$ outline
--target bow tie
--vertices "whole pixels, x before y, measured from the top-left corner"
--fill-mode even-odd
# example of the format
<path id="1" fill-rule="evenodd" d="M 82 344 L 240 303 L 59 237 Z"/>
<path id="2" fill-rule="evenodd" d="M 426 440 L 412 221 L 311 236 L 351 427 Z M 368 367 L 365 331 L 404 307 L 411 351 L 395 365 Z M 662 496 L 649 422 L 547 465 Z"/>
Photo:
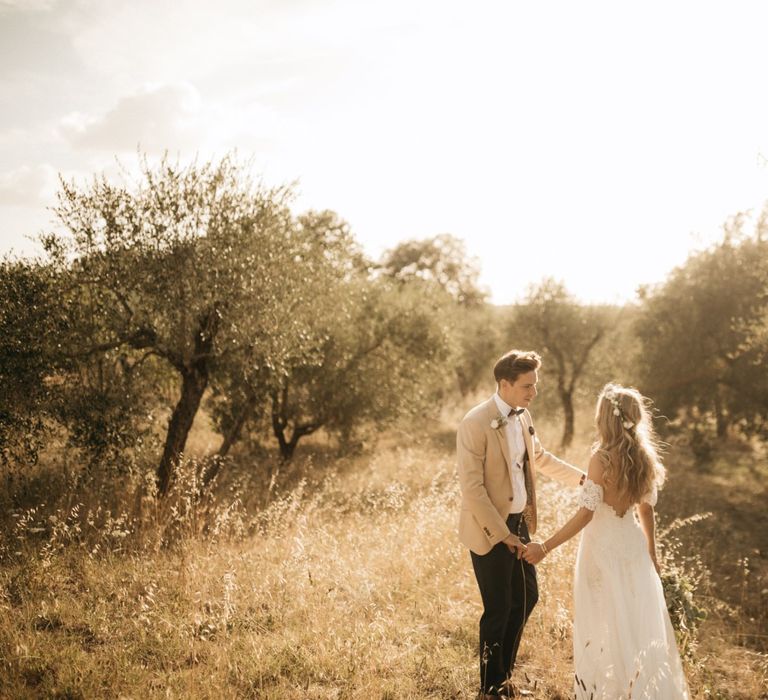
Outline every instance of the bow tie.
<path id="1" fill-rule="evenodd" d="M 511 409 L 507 417 L 518 416 L 523 413 L 525 409 L 523 408 L 517 409 L 517 410 L 513 408 L 514 409 Z"/>

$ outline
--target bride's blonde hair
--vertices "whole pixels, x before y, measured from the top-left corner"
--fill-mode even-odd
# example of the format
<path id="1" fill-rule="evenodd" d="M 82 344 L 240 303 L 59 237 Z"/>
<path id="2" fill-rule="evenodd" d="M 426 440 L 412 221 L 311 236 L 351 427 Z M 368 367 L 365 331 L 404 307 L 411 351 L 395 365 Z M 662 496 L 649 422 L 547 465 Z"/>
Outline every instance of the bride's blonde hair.
<path id="1" fill-rule="evenodd" d="M 606 482 L 616 487 L 620 494 L 626 494 L 632 503 L 640 502 L 642 498 L 651 492 L 654 485 L 661 486 L 665 478 L 665 470 L 658 456 L 659 443 L 653 428 L 647 400 L 635 389 L 611 383 L 604 387 L 598 398 L 595 418 L 598 436 L 592 450 L 600 456 L 605 468 L 604 475 Z"/>

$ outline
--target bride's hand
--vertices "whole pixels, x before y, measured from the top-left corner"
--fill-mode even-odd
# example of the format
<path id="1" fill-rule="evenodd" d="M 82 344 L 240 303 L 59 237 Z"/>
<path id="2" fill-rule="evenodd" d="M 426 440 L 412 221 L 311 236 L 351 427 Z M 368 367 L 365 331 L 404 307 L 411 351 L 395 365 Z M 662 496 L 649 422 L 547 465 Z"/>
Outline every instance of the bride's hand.
<path id="1" fill-rule="evenodd" d="M 545 551 L 541 544 L 537 542 L 530 542 L 523 557 L 529 564 L 537 564 L 545 557 Z"/>

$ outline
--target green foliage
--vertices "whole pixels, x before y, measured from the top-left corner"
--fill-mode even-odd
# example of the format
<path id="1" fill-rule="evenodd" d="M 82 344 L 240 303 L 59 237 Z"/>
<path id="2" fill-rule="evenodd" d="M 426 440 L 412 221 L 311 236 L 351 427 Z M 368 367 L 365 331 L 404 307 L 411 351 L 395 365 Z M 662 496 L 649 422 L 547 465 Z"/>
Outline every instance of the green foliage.
<path id="1" fill-rule="evenodd" d="M 666 282 L 653 289 L 645 290 L 643 308 L 636 327 L 643 349 L 640 360 L 643 389 L 654 397 L 661 410 L 671 417 L 704 426 L 707 416 L 714 416 L 718 435 L 722 436 L 730 425 L 736 425 L 748 432 L 768 434 L 766 420 L 768 413 L 768 378 L 763 368 L 768 345 L 768 246 L 759 227 L 754 236 L 745 236 L 742 231 L 742 220 L 738 216 L 726 229 L 726 236 L 721 243 L 689 257 L 685 264 L 674 270 Z"/>
<path id="2" fill-rule="evenodd" d="M 712 432 L 707 425 L 699 421 L 693 420 L 688 422 L 689 430 L 689 446 L 699 467 L 703 469 L 708 468 L 712 461 L 715 452 L 716 440 Z"/>
<path id="3" fill-rule="evenodd" d="M 681 654 L 690 655 L 696 650 L 700 625 L 707 616 L 707 611 L 699 597 L 703 588 L 708 582 L 709 572 L 698 553 L 687 554 L 679 538 L 674 532 L 707 518 L 712 514 L 704 513 L 673 521 L 670 526 L 659 532 L 658 539 L 660 551 L 661 577 L 666 602 Z"/>
<path id="4" fill-rule="evenodd" d="M 76 371 L 71 372 L 61 387 L 56 407 L 56 418 L 67 430 L 69 445 L 80 450 L 90 469 L 97 466 L 119 472 L 132 462 L 132 452 L 145 442 L 152 442 L 157 403 L 156 393 L 157 363 L 144 362 L 138 363 L 126 353 L 111 352 L 80 361 Z"/>
<path id="5" fill-rule="evenodd" d="M 304 278 L 314 271 L 303 255 L 288 206 L 290 192 L 285 188 L 268 189 L 252 185 L 243 169 L 228 157 L 219 162 L 181 167 L 165 159 L 153 170 L 145 162 L 139 183 L 115 184 L 102 175 L 85 188 L 63 183 L 56 214 L 68 230 L 68 236 L 48 237 L 45 245 L 55 268 L 68 277 L 75 292 L 65 299 L 71 328 L 66 347 L 70 356 L 95 357 L 117 350 L 127 355 L 140 354 L 135 363 L 153 356 L 174 372 L 181 386 L 180 397 L 172 412 L 157 473 L 159 490 L 165 493 L 216 363 L 231 355 L 233 362 L 257 362 L 276 369 L 303 344 L 303 326 L 290 309 L 307 301 Z M 103 437 L 85 432 L 89 440 Z"/>
<path id="6" fill-rule="evenodd" d="M 459 392 L 464 397 L 484 384 L 491 387 L 493 383 L 492 368 L 496 359 L 506 350 L 503 342 L 504 314 L 502 310 L 486 304 L 469 306 L 460 306 L 451 311 L 449 321 L 456 346 L 455 370 Z"/>
<path id="7" fill-rule="evenodd" d="M 429 239 L 404 241 L 384 254 L 380 269 L 386 276 L 402 284 L 419 285 L 426 293 L 434 296 L 440 293 L 428 290 L 434 286 L 455 303 L 440 305 L 446 322 L 450 325 L 454 348 L 454 371 L 458 390 L 463 397 L 476 389 L 481 381 L 489 376 L 489 368 L 502 351 L 501 332 L 497 319 L 497 310 L 486 304 L 487 293 L 479 286 L 480 267 L 477 260 L 468 256 L 462 241 L 449 234 L 443 234 Z"/>
<path id="8" fill-rule="evenodd" d="M 450 336 L 442 320 L 441 306 L 446 303 L 441 294 L 432 294 L 420 284 L 392 285 L 385 280 L 373 282 L 362 279 L 333 287 L 334 309 L 328 309 L 317 328 L 318 346 L 310 361 L 299 362 L 282 377 L 277 377 L 271 395 L 272 425 L 285 457 L 290 457 L 299 439 L 321 427 L 338 438 L 347 449 L 357 443 L 362 429 L 372 425 L 378 430 L 402 416 L 419 414 L 445 390 L 445 373 L 450 372 Z"/>
<path id="9" fill-rule="evenodd" d="M 665 569 L 661 578 L 667 606 L 680 650 L 684 654 L 689 653 L 695 644 L 696 637 L 700 624 L 706 617 L 706 609 L 696 600 L 695 595 L 698 585 L 697 574 L 686 571 L 677 565 Z"/>
<path id="10" fill-rule="evenodd" d="M 480 267 L 478 261 L 467 256 L 463 242 L 450 234 L 442 234 L 429 239 L 406 241 L 399 244 L 385 254 L 380 267 L 386 275 L 403 282 L 416 279 L 433 282 L 440 286 L 459 304 L 470 306 L 483 304 L 487 295 L 479 286 Z"/>
<path id="11" fill-rule="evenodd" d="M 82 190 L 64 183 L 56 212 L 70 235 L 49 240 L 48 248 L 54 259 L 65 266 L 64 254 L 74 261 L 71 267 L 74 280 L 88 290 L 88 299 L 78 311 L 93 316 L 93 330 L 104 343 L 112 339 L 115 344 L 150 349 L 178 369 L 191 365 L 196 358 L 196 338 L 202 333 L 214 336 L 213 354 L 255 341 L 254 323 L 271 350 L 294 341 L 279 322 L 281 298 L 290 297 L 299 283 L 292 264 L 294 252 L 289 245 L 292 223 L 287 204 L 290 192 L 284 188 L 270 189 L 252 186 L 242 168 L 227 158 L 216 164 L 191 165 L 183 169 L 164 159 L 155 170 L 145 164 L 141 182 L 134 187 L 114 184 L 102 176 Z"/>
<path id="12" fill-rule="evenodd" d="M 225 436 L 218 455 L 223 456 L 248 428 L 256 427 L 265 432 L 273 431 L 279 442 L 284 456 L 290 456 L 299 439 L 328 424 L 331 401 L 327 400 L 328 392 L 342 393 L 344 386 L 338 383 L 322 393 L 326 400 L 322 411 L 313 410 L 314 418 L 302 418 L 297 410 L 288 407 L 288 393 L 293 395 L 304 380 L 296 377 L 309 367 L 317 367 L 327 360 L 328 348 L 338 341 L 339 329 L 346 323 L 351 323 L 356 301 L 354 291 L 359 288 L 364 297 L 370 285 L 367 274 L 370 265 L 354 240 L 347 224 L 331 211 L 316 212 L 311 211 L 297 217 L 291 233 L 291 244 L 294 251 L 293 261 L 302 269 L 302 280 L 292 305 L 287 311 L 285 320 L 300 329 L 300 341 L 289 347 L 280 365 L 251 347 L 245 355 L 235 355 L 218 361 L 213 383 L 214 394 L 210 403 L 215 422 Z M 365 351 L 357 347 L 346 347 L 354 355 Z M 286 439 L 285 432 L 291 422 L 293 435 Z M 271 425 L 266 419 L 268 412 L 272 417 Z M 358 370 L 351 367 L 352 374 Z"/>
<path id="13" fill-rule="evenodd" d="M 10 463 L 27 464 L 35 461 L 42 444 L 46 422 L 51 416 L 56 385 L 52 380 L 57 368 L 55 338 L 65 321 L 57 311 L 56 301 L 57 295 L 56 278 L 46 266 L 37 262 L 3 260 L 0 264 L 0 390 L 0 458 L 5 466 Z"/>

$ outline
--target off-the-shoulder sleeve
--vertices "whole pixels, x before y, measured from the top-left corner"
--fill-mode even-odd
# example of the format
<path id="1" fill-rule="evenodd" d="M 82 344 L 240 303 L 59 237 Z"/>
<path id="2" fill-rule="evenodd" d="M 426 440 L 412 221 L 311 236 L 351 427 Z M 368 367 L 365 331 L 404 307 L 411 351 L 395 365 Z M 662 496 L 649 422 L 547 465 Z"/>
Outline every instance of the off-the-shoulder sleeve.
<path id="1" fill-rule="evenodd" d="M 598 506 L 603 500 L 603 487 L 588 478 L 584 482 L 579 499 L 579 506 L 586 508 L 592 511 L 596 510 Z"/>
<path id="2" fill-rule="evenodd" d="M 641 502 L 646 503 L 652 506 L 656 506 L 658 495 L 658 490 L 656 484 L 654 484 L 651 489 L 641 500 Z"/>

